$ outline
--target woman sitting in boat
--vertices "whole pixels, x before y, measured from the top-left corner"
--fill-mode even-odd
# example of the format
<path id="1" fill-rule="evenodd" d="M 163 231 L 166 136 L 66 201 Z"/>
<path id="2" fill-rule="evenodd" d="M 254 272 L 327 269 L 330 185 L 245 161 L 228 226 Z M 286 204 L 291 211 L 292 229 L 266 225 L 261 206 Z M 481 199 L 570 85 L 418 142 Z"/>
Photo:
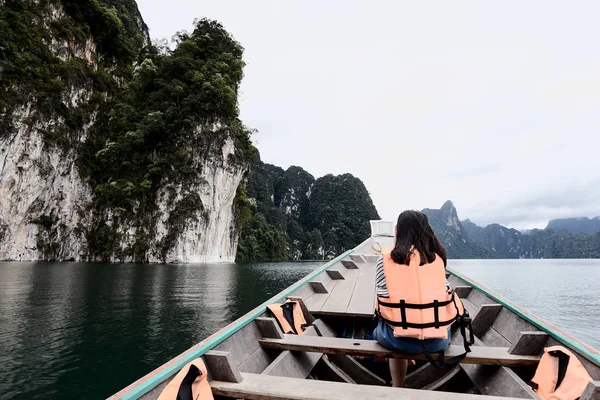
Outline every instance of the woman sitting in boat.
<path id="1" fill-rule="evenodd" d="M 450 345 L 450 326 L 455 319 L 457 311 L 447 306 L 455 307 L 449 303 L 451 290 L 446 280 L 445 269 L 447 262 L 447 253 L 430 226 L 426 215 L 416 211 L 405 211 L 398 216 L 395 238 L 395 245 L 382 250 L 382 255 L 377 262 L 376 281 L 377 304 L 376 311 L 379 321 L 374 333 L 374 338 L 382 345 L 397 352 L 406 354 L 433 353 L 445 350 Z M 390 359 L 389 363 L 393 387 L 403 387 L 409 361 L 404 359 Z"/>

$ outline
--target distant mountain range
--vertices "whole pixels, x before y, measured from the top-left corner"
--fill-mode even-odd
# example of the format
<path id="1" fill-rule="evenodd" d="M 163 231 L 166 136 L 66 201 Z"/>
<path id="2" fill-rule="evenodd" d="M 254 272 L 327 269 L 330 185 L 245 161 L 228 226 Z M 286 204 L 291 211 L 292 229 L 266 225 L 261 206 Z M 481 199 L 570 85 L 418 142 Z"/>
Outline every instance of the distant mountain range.
<path id="1" fill-rule="evenodd" d="M 421 211 L 429 217 L 431 226 L 446 248 L 449 258 L 600 258 L 600 219 L 576 218 L 552 220 L 544 230 L 534 230 L 523 232 L 497 224 L 491 224 L 485 227 L 478 226 L 469 220 L 460 221 L 456 209 L 451 201 L 447 201 L 440 209 L 425 209 Z M 596 223 L 599 228 L 593 229 Z"/>
<path id="2" fill-rule="evenodd" d="M 589 235 L 593 235 L 600 230 L 600 217 L 595 217 L 591 219 L 586 217 L 581 218 L 573 218 L 559 219 L 551 220 L 547 225 L 546 229 L 550 229 L 559 230 L 564 229 L 568 231 L 573 234 L 582 233 Z"/>

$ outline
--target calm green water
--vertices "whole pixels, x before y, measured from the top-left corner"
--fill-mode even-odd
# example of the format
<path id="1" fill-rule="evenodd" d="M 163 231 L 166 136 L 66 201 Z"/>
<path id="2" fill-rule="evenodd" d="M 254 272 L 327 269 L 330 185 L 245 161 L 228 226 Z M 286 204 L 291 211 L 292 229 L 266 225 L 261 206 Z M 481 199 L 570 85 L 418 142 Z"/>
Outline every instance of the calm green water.
<path id="1" fill-rule="evenodd" d="M 101 399 L 109 396 L 203 339 L 300 279 L 322 263 L 299 263 L 172 265 L 127 265 L 72 263 L 0 263 L 0 398 L 48 398 Z"/>
<path id="2" fill-rule="evenodd" d="M 0 263 L 0 398 L 53 398 L 100 399 L 105 398 L 167 361 L 300 279 L 322 263 L 221 264 L 195 265 L 124 265 L 69 263 Z M 488 286 L 594 347 L 600 348 L 599 329 L 600 323 L 600 260 L 451 260 L 448 265 Z"/>

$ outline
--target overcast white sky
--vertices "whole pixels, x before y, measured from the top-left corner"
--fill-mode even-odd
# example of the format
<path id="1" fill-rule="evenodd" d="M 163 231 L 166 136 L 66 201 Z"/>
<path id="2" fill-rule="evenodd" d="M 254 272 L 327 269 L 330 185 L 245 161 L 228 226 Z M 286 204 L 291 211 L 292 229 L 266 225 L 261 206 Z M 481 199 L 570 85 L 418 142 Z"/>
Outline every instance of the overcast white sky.
<path id="1" fill-rule="evenodd" d="M 403 209 L 439 208 L 448 198 L 454 202 L 461 219 L 469 218 L 482 226 L 494 222 L 521 229 L 545 226 L 550 218 L 600 215 L 600 44 L 600 2 L 504 1 L 500 2 L 301 1 L 227 1 L 137 0 L 152 38 L 170 38 L 177 30 L 191 30 L 194 18 L 206 17 L 220 21 L 245 48 L 246 69 L 241 91 L 241 118 L 247 126 L 259 130 L 254 139 L 264 161 L 284 167 L 297 164 L 316 176 L 349 172 L 363 180 L 382 218 L 394 220 Z"/>

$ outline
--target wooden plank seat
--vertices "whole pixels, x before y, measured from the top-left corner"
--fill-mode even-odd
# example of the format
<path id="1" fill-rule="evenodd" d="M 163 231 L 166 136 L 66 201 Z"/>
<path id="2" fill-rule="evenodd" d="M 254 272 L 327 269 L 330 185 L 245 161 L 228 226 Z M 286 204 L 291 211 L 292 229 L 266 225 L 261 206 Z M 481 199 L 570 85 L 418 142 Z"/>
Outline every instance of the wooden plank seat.
<path id="1" fill-rule="evenodd" d="M 214 395 L 227 397 L 247 399 L 315 400 L 380 399 L 431 400 L 478 399 L 482 400 L 497 399 L 510 399 L 506 397 L 496 397 L 471 394 L 426 391 L 413 389 L 405 389 L 379 386 L 350 384 L 346 383 L 261 375 L 248 373 L 241 373 L 242 381 L 238 383 L 219 381 L 211 381 L 210 384 Z"/>
<path id="2" fill-rule="evenodd" d="M 373 340 L 364 340 L 309 336 L 284 335 L 284 339 L 263 339 L 259 341 L 262 347 L 275 349 L 296 351 L 315 352 L 329 354 L 339 354 L 393 358 L 425 360 L 425 354 L 402 354 L 391 351 Z M 507 347 L 496 347 L 474 346 L 461 363 L 468 364 L 500 365 L 513 367 L 518 366 L 536 366 L 540 360 L 539 356 L 509 354 Z M 464 353 L 464 348 L 460 345 L 452 345 L 445 351 L 446 359 Z"/>

